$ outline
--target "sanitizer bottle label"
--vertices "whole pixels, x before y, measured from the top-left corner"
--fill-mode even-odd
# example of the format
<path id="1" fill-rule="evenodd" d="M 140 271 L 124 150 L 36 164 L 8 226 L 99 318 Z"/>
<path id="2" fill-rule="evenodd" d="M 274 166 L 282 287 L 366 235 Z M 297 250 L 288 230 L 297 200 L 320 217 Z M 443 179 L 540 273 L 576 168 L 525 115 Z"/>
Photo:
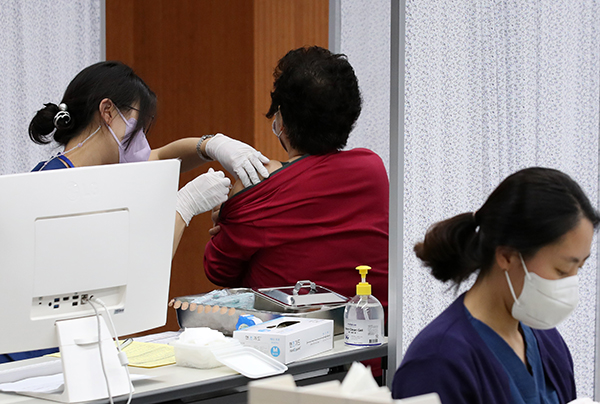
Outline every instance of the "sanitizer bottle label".
<path id="1" fill-rule="evenodd" d="M 381 325 L 381 320 L 359 320 L 361 321 L 346 320 L 345 325 L 345 343 L 352 345 L 379 345 L 383 343 L 383 331 Z"/>

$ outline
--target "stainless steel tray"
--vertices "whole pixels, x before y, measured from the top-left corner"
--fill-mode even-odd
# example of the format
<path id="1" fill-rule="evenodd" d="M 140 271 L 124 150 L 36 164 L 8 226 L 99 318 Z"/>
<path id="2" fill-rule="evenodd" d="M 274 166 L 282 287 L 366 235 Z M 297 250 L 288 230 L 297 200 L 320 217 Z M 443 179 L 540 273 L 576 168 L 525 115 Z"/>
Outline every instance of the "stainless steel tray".
<path id="1" fill-rule="evenodd" d="M 308 280 L 298 281 L 295 286 L 268 288 L 257 288 L 253 289 L 260 298 L 255 301 L 255 308 L 261 310 L 267 310 L 289 312 L 299 312 L 324 305 L 334 305 L 345 304 L 349 299 L 341 295 L 326 288 L 319 286 Z"/>
<path id="2" fill-rule="evenodd" d="M 206 293 L 175 298 L 168 305 L 176 309 L 178 322 L 181 328 L 200 327 L 208 327 L 219 331 L 226 335 L 232 334 L 241 315 L 253 315 L 264 322 L 283 316 L 294 316 L 311 318 L 334 319 L 334 335 L 344 334 L 343 317 L 345 304 L 319 305 L 305 306 L 294 308 L 284 308 L 251 289 L 245 288 L 237 288 L 233 289 L 225 289 L 228 294 L 254 293 L 254 309 L 244 310 L 226 307 L 202 305 L 197 305 L 192 302 Z"/>

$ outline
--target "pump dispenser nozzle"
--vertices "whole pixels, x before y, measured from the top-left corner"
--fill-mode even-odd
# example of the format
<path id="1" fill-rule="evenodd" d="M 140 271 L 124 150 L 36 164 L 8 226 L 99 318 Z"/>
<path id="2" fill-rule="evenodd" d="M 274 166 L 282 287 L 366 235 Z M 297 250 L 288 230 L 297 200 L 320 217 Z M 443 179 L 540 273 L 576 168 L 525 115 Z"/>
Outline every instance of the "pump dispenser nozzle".
<path id="1" fill-rule="evenodd" d="M 355 268 L 359 271 L 359 272 L 361 276 L 361 282 L 356 286 L 357 295 L 371 295 L 371 285 L 367 282 L 366 281 L 366 276 L 371 267 L 364 265 L 362 265 Z"/>
<path id="2" fill-rule="evenodd" d="M 361 276 L 361 282 L 357 284 L 356 288 L 357 294 L 346 305 L 344 312 L 344 329 L 345 341 L 346 345 L 367 346 L 381 345 L 384 339 L 384 312 L 383 307 L 379 301 L 371 293 L 371 286 L 366 280 L 366 276 L 371 267 L 364 265 L 356 267 Z"/>

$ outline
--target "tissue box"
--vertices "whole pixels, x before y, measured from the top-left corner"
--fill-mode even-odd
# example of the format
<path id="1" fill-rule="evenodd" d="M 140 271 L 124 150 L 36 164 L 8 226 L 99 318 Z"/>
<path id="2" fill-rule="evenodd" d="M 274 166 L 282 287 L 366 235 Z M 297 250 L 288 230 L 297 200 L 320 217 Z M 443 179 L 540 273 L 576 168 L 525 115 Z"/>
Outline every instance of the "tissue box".
<path id="1" fill-rule="evenodd" d="M 234 331 L 233 338 L 238 339 L 243 345 L 255 348 L 280 362 L 286 364 L 310 356 L 327 351 L 333 348 L 333 320 L 316 319 L 295 317 L 281 317 L 276 319 L 240 330 Z"/>

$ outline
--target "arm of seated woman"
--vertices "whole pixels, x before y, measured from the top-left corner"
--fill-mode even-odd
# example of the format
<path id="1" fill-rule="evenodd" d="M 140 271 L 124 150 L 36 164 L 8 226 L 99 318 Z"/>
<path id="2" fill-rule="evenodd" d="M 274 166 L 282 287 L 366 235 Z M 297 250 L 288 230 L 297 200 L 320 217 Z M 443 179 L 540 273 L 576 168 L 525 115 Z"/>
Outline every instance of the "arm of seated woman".
<path id="1" fill-rule="evenodd" d="M 275 160 L 270 160 L 269 163 L 266 163 L 265 166 L 270 174 L 275 171 L 281 168 L 283 164 L 279 161 Z M 241 191 L 245 188 L 241 180 L 238 179 L 235 183 L 230 192 L 229 197 L 231 197 L 235 195 Z M 259 177 L 262 182 L 263 178 L 259 173 Z"/>
<path id="2" fill-rule="evenodd" d="M 219 219 L 220 205 L 214 208 L 211 215 L 213 222 L 213 227 L 209 229 L 209 233 L 211 237 L 216 235 L 220 232 Z M 241 180 L 238 179 L 233 186 L 229 194 L 229 199 L 235 195 L 240 192 L 245 188 Z M 265 166 L 270 174 L 275 171 L 282 167 L 282 163 L 276 160 L 270 160 Z M 261 182 L 264 178 L 258 174 Z"/>

